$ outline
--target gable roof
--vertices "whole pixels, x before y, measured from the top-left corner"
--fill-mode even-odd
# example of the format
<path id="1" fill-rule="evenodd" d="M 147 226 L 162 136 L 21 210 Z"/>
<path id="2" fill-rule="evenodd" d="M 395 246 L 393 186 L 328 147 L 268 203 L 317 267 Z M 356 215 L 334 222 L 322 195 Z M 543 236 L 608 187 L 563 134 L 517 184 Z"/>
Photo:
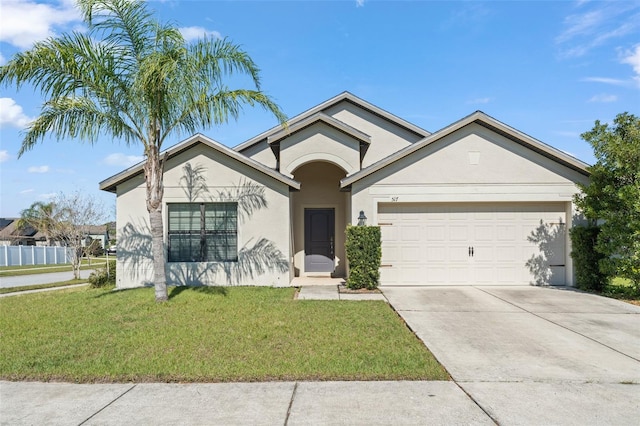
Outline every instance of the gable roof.
<path id="1" fill-rule="evenodd" d="M 296 116 L 287 121 L 287 127 L 291 128 L 295 126 L 299 123 L 344 101 L 355 105 L 393 124 L 411 132 L 423 138 L 431 133 L 372 104 L 346 91 Z M 232 148 L 236 151 L 242 151 L 282 131 L 286 132 L 287 130 L 278 125 Z"/>
<path id="2" fill-rule="evenodd" d="M 324 113 L 319 112 L 290 125 L 286 128 L 282 128 L 266 138 L 269 145 L 277 142 L 319 122 L 324 123 L 333 128 L 355 139 L 368 144 L 370 143 L 370 136 Z"/>
<path id="3" fill-rule="evenodd" d="M 45 238 L 43 233 L 30 226 L 26 226 L 23 228 L 18 228 L 17 225 L 19 218 L 2 218 L 0 220 L 4 226 L 0 230 L 0 240 L 4 241 L 25 239 L 44 240 Z"/>
<path id="4" fill-rule="evenodd" d="M 266 166 L 227 147 L 214 140 L 198 133 L 189 138 L 171 147 L 160 153 L 160 157 L 170 158 L 187 150 L 197 144 L 203 144 L 221 154 L 229 157 L 289 186 L 296 190 L 300 189 L 300 183 Z M 115 193 L 118 185 L 127 180 L 135 176 L 143 173 L 144 161 L 106 179 L 99 183 L 99 189 L 106 191 Z"/>
<path id="5" fill-rule="evenodd" d="M 470 124 L 475 123 L 503 136 L 540 154 L 586 176 L 590 175 L 587 164 L 559 150 L 513 128 L 480 111 L 476 111 L 468 116 L 428 136 L 424 139 L 402 149 L 380 161 L 364 169 L 342 179 L 340 183 L 340 188 L 345 188 L 361 179 L 374 173 L 451 134 Z"/>

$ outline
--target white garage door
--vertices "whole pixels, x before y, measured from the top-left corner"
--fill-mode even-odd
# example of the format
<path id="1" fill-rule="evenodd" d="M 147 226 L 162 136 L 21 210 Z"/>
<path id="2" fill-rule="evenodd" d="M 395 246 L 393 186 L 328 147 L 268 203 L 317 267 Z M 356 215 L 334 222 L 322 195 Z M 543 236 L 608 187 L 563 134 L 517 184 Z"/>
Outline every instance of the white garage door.
<path id="1" fill-rule="evenodd" d="M 378 220 L 382 233 L 382 254 L 381 285 L 468 285 L 472 284 L 515 285 L 544 284 L 563 285 L 565 280 L 565 256 L 566 216 L 564 203 L 390 203 L 378 205 Z"/>

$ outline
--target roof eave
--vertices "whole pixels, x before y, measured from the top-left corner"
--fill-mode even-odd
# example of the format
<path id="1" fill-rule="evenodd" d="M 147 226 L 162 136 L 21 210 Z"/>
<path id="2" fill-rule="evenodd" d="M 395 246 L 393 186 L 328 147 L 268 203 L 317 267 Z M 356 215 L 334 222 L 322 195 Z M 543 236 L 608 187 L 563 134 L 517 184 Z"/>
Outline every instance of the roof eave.
<path id="1" fill-rule="evenodd" d="M 270 145 L 288 137 L 317 123 L 321 122 L 357 140 L 370 144 L 371 140 L 370 136 L 340 121 L 321 112 L 319 112 L 308 117 L 292 125 L 286 129 L 281 129 L 272 135 L 267 137 L 267 141 Z"/>
<path id="2" fill-rule="evenodd" d="M 245 156 L 233 150 L 222 145 L 214 140 L 209 138 L 204 135 L 198 133 L 160 153 L 161 157 L 170 158 L 188 149 L 192 146 L 198 143 L 202 143 L 217 151 L 227 155 L 232 158 L 269 176 L 284 183 L 293 188 L 299 190 L 300 188 L 300 183 Z M 136 176 L 143 173 L 144 162 L 141 162 L 121 172 L 106 179 L 99 183 L 99 189 L 109 192 L 115 193 L 119 184 Z"/>
<path id="3" fill-rule="evenodd" d="M 589 165 L 532 137 L 521 132 L 489 116 L 481 111 L 477 111 L 411 145 L 364 169 L 344 178 L 340 182 L 340 188 L 345 188 L 362 179 L 415 152 L 472 123 L 476 123 L 529 148 L 586 176 L 590 175 L 588 169 Z"/>
<path id="4" fill-rule="evenodd" d="M 383 118 L 388 121 L 393 123 L 410 131 L 417 135 L 425 137 L 432 133 L 415 125 L 376 106 L 354 95 L 347 91 L 338 95 L 306 111 L 288 120 L 287 126 L 293 126 L 298 122 L 318 113 L 331 106 L 343 101 L 348 101 Z M 248 148 L 282 130 L 282 126 L 274 126 L 274 127 L 234 147 L 233 151 L 241 151 Z"/>

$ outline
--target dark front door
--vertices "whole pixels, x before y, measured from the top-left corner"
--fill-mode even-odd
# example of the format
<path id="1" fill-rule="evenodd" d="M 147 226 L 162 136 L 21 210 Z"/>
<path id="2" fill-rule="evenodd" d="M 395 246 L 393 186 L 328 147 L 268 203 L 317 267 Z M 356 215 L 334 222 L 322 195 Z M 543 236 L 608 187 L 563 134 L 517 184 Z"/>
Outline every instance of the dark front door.
<path id="1" fill-rule="evenodd" d="M 335 214 L 334 209 L 314 209 L 304 209 L 305 243 L 305 272 L 333 272 L 335 267 L 334 262 Z"/>

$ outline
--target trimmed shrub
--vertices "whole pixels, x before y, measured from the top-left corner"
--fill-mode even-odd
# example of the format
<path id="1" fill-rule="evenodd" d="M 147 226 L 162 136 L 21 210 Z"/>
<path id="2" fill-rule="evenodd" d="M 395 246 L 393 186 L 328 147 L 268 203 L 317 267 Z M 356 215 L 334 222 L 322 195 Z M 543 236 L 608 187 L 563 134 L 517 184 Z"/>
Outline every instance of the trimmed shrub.
<path id="1" fill-rule="evenodd" d="M 379 279 L 379 270 L 381 263 L 381 234 L 379 226 L 348 226 L 346 230 L 346 241 L 345 245 L 347 258 L 349 263 L 349 275 L 346 283 L 348 288 L 353 289 L 373 289 L 377 288 Z"/>
<path id="2" fill-rule="evenodd" d="M 86 247 L 84 247 L 84 255 L 88 257 L 90 256 L 92 257 L 96 257 L 104 255 L 104 248 L 103 250 L 102 244 L 100 240 L 94 240 L 89 237 L 90 241 L 91 240 L 89 244 L 88 243 Z"/>
<path id="3" fill-rule="evenodd" d="M 600 262 L 605 256 L 596 250 L 597 239 L 601 229 L 597 226 L 578 226 L 572 228 L 570 233 L 572 244 L 572 249 L 571 256 L 574 262 L 576 283 L 577 287 L 583 290 L 601 292 L 608 282 L 608 278 L 607 274 L 603 273 L 600 268 Z"/>
<path id="4" fill-rule="evenodd" d="M 100 268 L 95 271 L 91 273 L 88 279 L 91 288 L 98 288 L 110 286 L 115 286 L 116 280 L 116 262 L 114 259 L 113 261 L 109 261 L 107 267 Z"/>

